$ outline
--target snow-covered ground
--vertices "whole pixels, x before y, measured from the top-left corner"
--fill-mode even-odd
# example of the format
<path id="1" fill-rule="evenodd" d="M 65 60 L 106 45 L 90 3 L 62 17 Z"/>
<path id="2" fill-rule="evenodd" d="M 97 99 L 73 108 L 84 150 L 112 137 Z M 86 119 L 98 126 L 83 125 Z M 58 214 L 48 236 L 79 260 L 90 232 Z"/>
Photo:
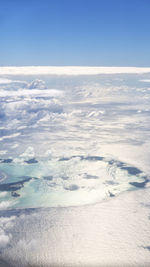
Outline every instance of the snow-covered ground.
<path id="1" fill-rule="evenodd" d="M 150 266 L 150 224 L 149 203 L 150 185 L 149 179 L 150 167 L 149 163 L 150 152 L 150 70 L 145 68 L 51 67 L 0 67 L 0 217 L 0 250 L 1 266 L 143 266 Z"/>

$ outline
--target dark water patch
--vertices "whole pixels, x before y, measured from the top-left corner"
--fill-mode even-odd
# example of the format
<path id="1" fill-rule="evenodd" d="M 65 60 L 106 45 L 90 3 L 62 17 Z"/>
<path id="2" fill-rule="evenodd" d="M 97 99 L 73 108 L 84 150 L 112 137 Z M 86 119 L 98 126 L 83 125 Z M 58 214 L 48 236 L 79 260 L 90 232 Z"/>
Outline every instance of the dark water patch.
<path id="1" fill-rule="evenodd" d="M 115 197 L 115 194 L 111 193 L 113 192 L 108 191 L 109 196 L 111 197 Z"/>
<path id="2" fill-rule="evenodd" d="M 110 160 L 108 161 L 109 165 L 112 165 L 116 163 L 116 161 L 114 160 Z"/>
<path id="3" fill-rule="evenodd" d="M 140 204 L 145 207 L 148 208 L 150 208 L 150 203 L 145 203 L 141 202 Z M 149 218 L 150 220 L 150 215 Z"/>
<path id="4" fill-rule="evenodd" d="M 39 162 L 34 158 L 33 158 L 25 161 L 23 161 L 29 164 L 34 164 Z"/>
<path id="5" fill-rule="evenodd" d="M 99 176 L 94 175 L 90 175 L 86 173 L 85 174 L 84 179 L 99 179 Z"/>
<path id="6" fill-rule="evenodd" d="M 132 167 L 124 166 L 120 168 L 123 170 L 127 170 L 130 175 L 136 175 L 141 173 L 143 172 L 139 169 L 135 167 Z"/>
<path id="7" fill-rule="evenodd" d="M 104 157 L 98 156 L 86 156 L 88 157 L 83 157 L 84 160 L 95 161 L 100 161 L 104 160 Z"/>
<path id="8" fill-rule="evenodd" d="M 80 155 L 74 155 L 76 156 L 66 157 L 60 158 L 59 161 L 66 161 L 70 160 L 74 158 L 80 158 L 80 160 L 96 161 L 101 161 L 105 158 L 104 157 L 98 156 L 87 156 L 87 157 Z"/>
<path id="9" fill-rule="evenodd" d="M 52 181 L 53 180 L 53 176 L 44 176 L 43 179 L 45 180 Z"/>
<path id="10" fill-rule="evenodd" d="M 68 161 L 72 158 L 70 157 L 71 158 L 66 157 L 62 157 L 64 158 L 60 158 L 59 161 Z"/>
<path id="11" fill-rule="evenodd" d="M 21 181 L 15 182 L 14 183 L 0 184 L 0 191 L 16 191 L 22 188 L 23 186 L 24 188 L 24 183 L 25 183 L 31 180 L 32 179 L 31 177 L 27 177 L 27 178 Z"/>
<path id="12" fill-rule="evenodd" d="M 143 248 L 149 250 L 150 252 L 150 246 L 143 246 Z"/>
<path id="13" fill-rule="evenodd" d="M 75 155 L 76 156 L 66 157 L 60 158 L 59 161 L 68 161 L 74 158 L 80 158 L 80 160 L 83 160 L 85 158 L 83 156 Z"/>
<path id="14" fill-rule="evenodd" d="M 122 168 L 124 165 L 125 167 L 125 163 L 124 163 L 120 161 L 116 161 L 116 166 L 120 168 Z"/>
<path id="15" fill-rule="evenodd" d="M 70 179 L 69 178 L 68 176 L 62 176 L 61 179 L 66 180 Z"/>
<path id="16" fill-rule="evenodd" d="M 10 159 L 5 159 L 1 160 L 1 163 L 10 163 L 14 160 Z"/>
<path id="17" fill-rule="evenodd" d="M 128 183 L 138 188 L 144 188 L 146 184 L 148 181 L 147 179 L 146 181 L 142 182 L 130 182 Z"/>
<path id="18" fill-rule="evenodd" d="M 79 189 L 79 186 L 74 184 L 71 185 L 67 187 L 64 187 L 65 190 L 74 191 L 75 191 Z"/>
<path id="19" fill-rule="evenodd" d="M 103 183 L 105 184 L 112 185 L 116 185 L 120 183 L 110 180 L 107 180 Z"/>
<path id="20" fill-rule="evenodd" d="M 107 162 L 109 163 L 107 164 L 111 165 L 115 165 L 122 170 L 125 170 L 129 173 L 127 174 L 134 175 L 138 175 L 142 173 L 142 171 L 138 168 L 131 166 L 126 166 L 126 163 L 119 161 L 113 160 L 113 159 Z"/>
<path id="21" fill-rule="evenodd" d="M 14 198 L 20 197 L 20 194 L 19 194 L 15 192 L 11 192 L 11 196 L 16 197 Z"/>
<path id="22" fill-rule="evenodd" d="M 116 166 L 121 168 L 121 167 L 125 166 L 125 163 L 121 162 L 122 161 L 118 161 L 111 159 L 113 160 L 108 161 L 109 165 L 116 165 Z"/>

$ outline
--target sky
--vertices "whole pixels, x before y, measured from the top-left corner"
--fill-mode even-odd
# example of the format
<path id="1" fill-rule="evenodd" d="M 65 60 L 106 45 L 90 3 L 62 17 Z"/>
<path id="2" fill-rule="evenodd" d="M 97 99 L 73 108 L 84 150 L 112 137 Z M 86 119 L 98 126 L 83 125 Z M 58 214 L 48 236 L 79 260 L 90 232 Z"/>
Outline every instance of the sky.
<path id="1" fill-rule="evenodd" d="M 0 0 L 0 66 L 24 66 L 28 65 L 73 66 L 129 66 L 150 67 L 150 0 L 41 0 L 21 0 Z"/>

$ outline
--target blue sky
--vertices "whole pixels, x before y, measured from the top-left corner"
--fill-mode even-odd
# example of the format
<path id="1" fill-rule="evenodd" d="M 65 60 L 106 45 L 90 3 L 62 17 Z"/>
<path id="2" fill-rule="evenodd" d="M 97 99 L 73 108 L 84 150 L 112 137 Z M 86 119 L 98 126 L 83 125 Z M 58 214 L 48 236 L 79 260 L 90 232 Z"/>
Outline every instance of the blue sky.
<path id="1" fill-rule="evenodd" d="M 12 66 L 31 65 L 73 65 L 106 66 L 150 66 L 150 0 L 44 0 L 40 1 L 36 0 L 0 0 L 0 66 L 8 65 Z"/>

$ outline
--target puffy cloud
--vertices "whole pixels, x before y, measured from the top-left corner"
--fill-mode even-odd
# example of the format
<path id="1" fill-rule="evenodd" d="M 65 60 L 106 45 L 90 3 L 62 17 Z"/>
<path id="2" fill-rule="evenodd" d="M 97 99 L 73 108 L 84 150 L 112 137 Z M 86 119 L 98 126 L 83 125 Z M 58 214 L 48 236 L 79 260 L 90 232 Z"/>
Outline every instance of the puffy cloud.
<path id="1" fill-rule="evenodd" d="M 1 103 L 0 116 L 1 122 L 5 123 L 5 127 L 0 127 L 0 142 L 4 141 L 8 139 L 10 140 L 13 138 L 14 140 L 25 131 L 29 131 L 29 127 L 38 127 L 41 120 L 41 123 L 47 120 L 51 120 L 50 114 L 59 114 L 63 112 L 63 107 L 61 103 L 61 99 L 63 95 L 62 91 L 54 89 L 47 89 L 44 81 L 36 79 L 32 82 L 28 83 L 24 86 L 22 88 L 14 87 L 10 89 L 6 87 L 0 90 L 0 99 Z"/>
<path id="2" fill-rule="evenodd" d="M 37 79 L 31 82 L 32 83 L 27 84 L 27 87 L 25 88 L 32 89 L 47 89 L 45 81 Z"/>
<path id="3" fill-rule="evenodd" d="M 0 217 L 0 228 L 2 229 L 3 228 L 5 230 L 12 227 L 14 224 L 14 222 L 16 218 L 16 216 L 12 216 L 10 217 Z"/>
<path id="4" fill-rule="evenodd" d="M 6 234 L 6 229 L 8 232 L 8 229 L 12 228 L 14 224 L 14 222 L 16 218 L 15 216 L 10 216 L 12 217 L 1 217 L 0 220 L 0 249 L 5 248 L 10 241 L 10 240 L 12 236 L 11 234 Z"/>
<path id="5" fill-rule="evenodd" d="M 106 260 L 105 251 L 111 261 L 116 254 L 119 262 L 124 252 L 124 260 L 130 257 L 132 266 L 133 254 L 138 255 L 140 260 L 147 260 L 144 248 L 140 254 L 141 246 L 148 244 L 149 220 L 148 222 L 149 188 L 136 191 L 135 187 L 139 188 L 146 185 L 145 179 L 146 175 L 143 170 L 149 173 L 149 155 L 150 150 L 149 139 L 149 114 L 144 114 L 143 110 L 149 111 L 149 99 L 144 100 L 148 95 L 140 87 L 140 92 L 130 86 L 124 86 L 125 80 L 120 87 L 113 85 L 113 79 L 109 77 L 95 77 L 95 86 L 92 77 L 70 78 L 70 85 L 67 78 L 63 78 L 66 99 L 58 90 L 47 89 L 44 82 L 36 80 L 22 88 L 14 87 L 8 85 L 7 90 L 0 90 L 1 100 L 0 116 L 1 120 L 1 150 L 9 152 L 8 159 L 12 148 L 13 154 L 13 164 L 0 164 L 3 172 L 7 170 L 12 182 L 24 175 L 41 179 L 33 179 L 18 191 L 17 206 L 21 210 L 12 210 L 11 205 L 17 202 L 8 202 L 13 196 L 9 193 L 2 192 L 0 196 L 7 199 L 7 201 L 2 201 L 0 205 L 2 216 L 17 214 L 17 221 L 2 217 L 0 217 L 0 248 L 2 248 L 3 258 L 10 259 L 10 266 L 13 261 L 18 261 L 14 266 L 32 265 L 32 256 L 40 265 L 50 264 L 55 260 L 61 260 L 65 265 L 64 254 L 67 261 L 71 260 L 83 262 L 83 254 L 85 261 L 90 254 L 92 263 L 94 258 Z M 112 70 L 113 69 L 77 68 L 56 68 L 55 73 L 78 74 L 86 74 Z M 64 209 L 59 208 L 53 209 L 21 209 L 25 207 L 55 206 L 71 206 L 97 202 L 105 198 L 110 200 L 96 205 Z M 23 164 L 24 158 L 35 158 L 39 160 L 37 164 Z M 125 193 L 115 197 L 120 192 L 131 190 L 131 186 L 135 191 Z M 90 232 L 91 218 L 96 220 Z M 74 246 L 75 250 L 70 250 L 70 244 Z M 145 206 L 141 208 L 141 198 Z M 79 253 L 83 248 L 87 253 Z M 109 83 L 103 85 L 103 79 Z M 41 69 L 35 68 L 35 71 L 42 71 Z M 128 224 L 123 222 L 126 217 Z M 18 131 L 21 135 L 14 135 Z M 84 246 L 86 239 L 88 246 Z M 144 146 L 139 142 L 145 142 Z M 43 256 L 43 262 L 39 260 Z M 138 114 L 137 110 L 143 111 Z M 22 69 L 28 71 L 33 69 Z M 140 222 L 140 229 L 137 222 Z M 6 154 L 1 156 L 6 158 Z M 115 253 L 120 251 L 120 255 Z"/>
<path id="6" fill-rule="evenodd" d="M 20 155 L 20 157 L 27 158 L 33 158 L 35 155 L 34 148 L 30 146 L 25 150 L 25 152 Z"/>
<path id="7" fill-rule="evenodd" d="M 10 239 L 10 237 L 4 233 L 0 233 L 0 249 L 6 247 L 6 246 L 8 243 Z"/>
<path id="8" fill-rule="evenodd" d="M 13 206 L 11 205 L 16 204 L 11 201 L 2 201 L 0 204 L 0 210 L 7 209 L 7 208 Z"/>

